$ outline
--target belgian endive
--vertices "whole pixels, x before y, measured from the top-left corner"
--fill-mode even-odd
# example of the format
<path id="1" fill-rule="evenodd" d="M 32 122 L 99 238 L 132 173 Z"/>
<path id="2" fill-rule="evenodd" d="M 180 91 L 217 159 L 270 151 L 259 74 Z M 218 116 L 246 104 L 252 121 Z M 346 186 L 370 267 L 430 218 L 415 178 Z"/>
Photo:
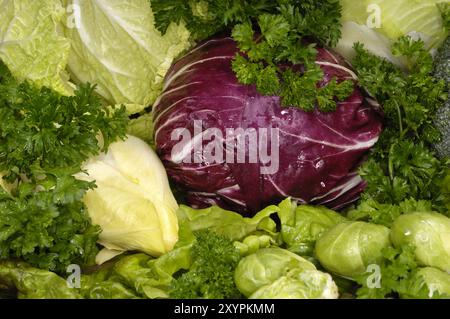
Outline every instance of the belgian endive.
<path id="1" fill-rule="evenodd" d="M 95 181 L 97 187 L 87 192 L 84 199 L 93 223 L 101 226 L 102 231 L 98 242 L 106 248 L 97 257 L 97 263 L 101 263 L 125 250 L 138 250 L 156 257 L 170 251 L 178 240 L 178 224 L 176 213 L 178 206 L 169 186 L 168 179 L 163 166 L 155 152 L 143 141 L 133 136 L 128 136 L 126 140 L 113 143 L 109 148 L 107 152 L 89 160 L 84 166 L 85 173 L 79 174 L 78 178 L 90 181 Z"/>

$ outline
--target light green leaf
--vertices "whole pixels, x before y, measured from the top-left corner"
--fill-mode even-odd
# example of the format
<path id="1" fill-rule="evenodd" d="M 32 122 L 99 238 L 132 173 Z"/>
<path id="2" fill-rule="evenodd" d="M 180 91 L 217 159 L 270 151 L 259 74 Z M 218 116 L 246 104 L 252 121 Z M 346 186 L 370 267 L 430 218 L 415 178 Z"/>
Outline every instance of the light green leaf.
<path id="1" fill-rule="evenodd" d="M 420 38 L 424 41 L 427 50 L 431 50 L 440 46 L 448 35 L 443 25 L 443 20 L 437 4 L 446 1 L 442 0 L 363 0 L 359 1 L 349 0 L 340 0 L 343 7 L 342 16 L 343 27 L 341 40 L 337 46 L 337 51 L 350 60 L 354 57 L 355 53 L 353 49 L 354 43 L 359 42 L 363 43 L 366 48 L 377 55 L 385 58 L 398 65 L 402 65 L 404 61 L 392 55 L 390 49 L 392 43 L 402 36 L 409 35 L 415 38 Z"/>
<path id="2" fill-rule="evenodd" d="M 31 267 L 22 262 L 0 261 L 0 282 L 9 289 L 17 290 L 17 297 L 21 299 L 77 299 L 81 298 L 76 289 L 69 288 L 66 280 L 52 272 Z"/>
<path id="3" fill-rule="evenodd" d="M 0 58 L 8 67 L 16 78 L 23 80 L 27 79 L 32 81 L 38 86 L 47 86 L 64 95 L 69 95 L 73 93 L 73 86 L 68 82 L 69 77 L 65 70 L 70 50 L 70 42 L 59 31 L 59 24 L 64 23 L 65 9 L 61 4 L 60 0 L 37 1 L 33 0 L 0 0 Z"/>
<path id="4" fill-rule="evenodd" d="M 178 218 L 182 221 L 187 223 L 193 232 L 194 231 L 208 229 L 224 236 L 232 240 L 240 240 L 251 233 L 261 229 L 270 232 L 275 232 L 275 225 L 267 220 L 270 215 L 279 211 L 279 207 L 272 205 L 267 207 L 251 218 L 247 218 L 235 212 L 225 210 L 217 206 L 213 206 L 205 209 L 193 209 L 187 206 L 181 205 L 178 211 Z"/>
<path id="5" fill-rule="evenodd" d="M 287 274 L 290 270 L 297 269 L 302 271 L 307 270 L 316 270 L 316 267 L 311 262 L 287 250 L 276 247 L 259 249 L 254 253 L 242 259 L 239 263 L 235 272 L 235 281 L 237 286 L 241 293 L 248 297 L 260 288 L 273 282 L 279 278 Z"/>
<path id="6" fill-rule="evenodd" d="M 128 134 L 135 136 L 147 142 L 152 146 L 154 146 L 154 125 L 152 115 L 151 113 L 147 113 L 135 119 L 130 120 L 127 131 Z"/>
<path id="7" fill-rule="evenodd" d="M 279 215 L 281 223 L 281 235 L 289 250 L 302 255 L 312 255 L 315 243 L 325 231 L 339 223 L 343 222 L 347 219 L 340 214 L 325 207 L 319 206 L 302 205 L 298 206 L 289 200 L 285 200 L 279 205 L 280 209 Z"/>
<path id="8" fill-rule="evenodd" d="M 333 273 L 344 277 L 351 278 L 363 274 L 366 270 L 367 266 L 380 263 L 383 259 L 382 249 L 390 246 L 389 235 L 390 231 L 386 226 L 372 224 L 361 222 L 343 222 L 331 228 L 320 237 L 316 243 L 315 248 L 315 254 L 321 265 L 327 270 Z"/>
<path id="9" fill-rule="evenodd" d="M 339 295 L 338 292 L 338 288 L 330 275 L 316 270 L 308 270 L 294 269 L 285 276 L 281 277 L 272 283 L 262 287 L 250 296 L 249 299 L 337 299 Z"/>
<path id="10" fill-rule="evenodd" d="M 405 293 L 401 294 L 401 298 L 424 299 L 440 298 L 441 299 L 450 299 L 450 274 L 435 268 L 431 267 L 425 267 L 417 270 L 412 277 L 409 282 L 408 289 Z"/>
<path id="11" fill-rule="evenodd" d="M 154 151 L 144 141 L 129 135 L 126 140 L 112 143 L 106 152 L 89 160 L 82 166 L 86 173 L 77 173 L 77 178 L 89 181 L 95 181 L 97 187 L 87 192 L 83 199 L 93 223 L 103 228 L 98 241 L 105 247 L 114 250 L 138 250 L 156 257 L 172 250 L 178 239 L 178 225 L 176 213 L 178 206 L 170 188 L 166 172 L 160 160 Z"/>
<path id="12" fill-rule="evenodd" d="M 93 1 L 71 0 L 67 2 L 79 11 L 73 17 L 73 27 L 65 27 L 65 36 L 70 39 L 72 46 L 69 58 L 68 65 L 71 74 L 80 82 L 97 83 L 97 92 L 111 104 L 134 104 L 133 112 L 137 113 L 153 103 L 161 92 L 164 78 L 174 59 L 182 52 L 189 47 L 189 33 L 183 24 L 171 24 L 163 37 L 154 25 L 154 17 L 148 0 L 123 1 L 119 0 L 99 0 Z"/>

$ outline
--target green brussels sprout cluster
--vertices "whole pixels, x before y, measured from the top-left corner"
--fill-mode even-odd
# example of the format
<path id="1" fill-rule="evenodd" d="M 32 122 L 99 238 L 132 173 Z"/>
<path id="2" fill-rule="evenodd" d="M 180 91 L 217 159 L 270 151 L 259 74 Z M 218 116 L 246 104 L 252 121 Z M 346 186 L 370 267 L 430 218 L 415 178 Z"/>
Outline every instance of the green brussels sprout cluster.
<path id="1" fill-rule="evenodd" d="M 288 296 L 295 298 L 325 298 L 338 296 L 336 282 L 341 293 L 357 288 L 356 295 L 370 298 L 384 297 L 391 293 L 402 298 L 423 298 L 450 297 L 450 218 L 432 211 L 431 205 L 404 205 L 402 209 L 393 213 L 393 222 L 384 224 L 364 221 L 364 217 L 350 213 L 346 216 L 325 207 L 306 205 L 299 205 L 287 198 L 277 206 L 281 228 L 278 236 L 268 233 L 254 233 L 235 244 L 243 257 L 235 272 L 236 286 L 243 295 L 250 298 L 284 298 Z M 362 291 L 366 288 L 370 290 L 368 277 L 376 271 L 380 279 L 372 278 L 370 283 L 385 285 L 379 293 Z M 404 279 L 402 283 L 397 285 L 395 281 Z"/>
<path id="2" fill-rule="evenodd" d="M 430 298 L 438 296 L 450 299 L 450 218 L 435 212 L 409 212 L 397 217 L 390 228 L 384 226 L 358 221 L 345 221 L 335 225 L 323 233 L 316 241 L 314 253 L 321 266 L 329 272 L 340 277 L 355 280 L 368 271 L 370 265 L 382 265 L 384 258 L 383 252 L 388 248 L 397 249 L 412 247 L 413 258 L 419 267 L 413 271 L 404 293 L 400 293 L 401 298 Z"/>

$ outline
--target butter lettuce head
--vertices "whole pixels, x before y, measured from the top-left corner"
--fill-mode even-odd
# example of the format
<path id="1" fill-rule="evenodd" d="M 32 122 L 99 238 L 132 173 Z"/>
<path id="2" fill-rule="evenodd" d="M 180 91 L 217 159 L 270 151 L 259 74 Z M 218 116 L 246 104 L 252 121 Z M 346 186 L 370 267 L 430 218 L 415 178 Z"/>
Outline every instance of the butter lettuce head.
<path id="1" fill-rule="evenodd" d="M 73 10 L 71 25 L 65 25 L 65 34 L 72 44 L 68 64 L 68 68 L 71 74 L 77 81 L 97 83 L 97 92 L 111 104 L 130 104 L 130 113 L 138 113 L 153 102 L 160 93 L 164 76 L 175 58 L 189 46 L 189 33 L 183 24 L 171 24 L 163 37 L 154 25 L 154 17 L 149 0 L 135 0 L 131 1 L 113 0 L 70 0 L 66 2 Z"/>
<path id="2" fill-rule="evenodd" d="M 390 48 L 392 43 L 400 37 L 408 34 L 414 38 L 419 38 L 423 40 L 427 49 L 431 50 L 440 46 L 447 36 L 447 32 L 444 27 L 441 12 L 437 4 L 449 2 L 445 0 L 353 0 L 341 0 L 342 8 L 342 22 L 343 26 L 341 39 L 337 46 L 336 50 L 350 60 L 354 57 L 353 44 L 357 42 L 364 43 L 365 47 L 374 53 L 385 58 L 398 65 L 402 65 L 402 61 L 393 56 Z M 376 15 L 379 19 L 380 25 L 374 24 Z"/>
<path id="3" fill-rule="evenodd" d="M 78 174 L 78 178 L 90 181 L 95 181 L 97 187 L 87 192 L 84 200 L 93 223 L 101 226 L 102 230 L 98 242 L 112 252 L 110 256 L 112 257 L 121 251 L 130 250 L 136 250 L 144 252 L 152 256 L 159 256 L 172 250 L 178 239 L 178 222 L 176 214 L 178 206 L 170 188 L 165 170 L 156 154 L 144 141 L 132 136 L 128 136 L 127 140 L 114 143 L 109 147 L 108 152 L 90 160 L 83 167 L 87 174 Z M 97 259 L 98 263 L 103 262 L 107 259 L 104 252 Z"/>
<path id="4" fill-rule="evenodd" d="M 65 9 L 62 5 L 60 0 L 47 0 L 43 1 L 27 0 L 0 0 L 0 58 L 8 67 L 16 78 L 22 80 L 26 79 L 32 81 L 38 86 L 47 86 L 64 95 L 69 95 L 73 93 L 73 86 L 68 82 L 69 76 L 65 70 L 70 50 L 70 41 L 63 36 L 58 30 L 65 17 Z"/>

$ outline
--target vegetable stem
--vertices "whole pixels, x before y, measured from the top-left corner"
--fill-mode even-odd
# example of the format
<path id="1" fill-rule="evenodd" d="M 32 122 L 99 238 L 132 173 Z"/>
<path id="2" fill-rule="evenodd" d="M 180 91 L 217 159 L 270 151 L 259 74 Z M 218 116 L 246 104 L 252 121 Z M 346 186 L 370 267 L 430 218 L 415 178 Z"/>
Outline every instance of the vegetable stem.
<path id="1" fill-rule="evenodd" d="M 390 180 L 392 185 L 394 178 L 394 171 L 393 158 L 394 148 L 396 144 L 397 143 L 395 143 L 391 145 L 389 152 L 388 168 Z"/>
<path id="2" fill-rule="evenodd" d="M 402 117 L 400 107 L 397 101 L 394 101 L 396 108 L 398 117 L 399 127 L 400 138 L 404 137 L 403 136 L 403 128 Z"/>

